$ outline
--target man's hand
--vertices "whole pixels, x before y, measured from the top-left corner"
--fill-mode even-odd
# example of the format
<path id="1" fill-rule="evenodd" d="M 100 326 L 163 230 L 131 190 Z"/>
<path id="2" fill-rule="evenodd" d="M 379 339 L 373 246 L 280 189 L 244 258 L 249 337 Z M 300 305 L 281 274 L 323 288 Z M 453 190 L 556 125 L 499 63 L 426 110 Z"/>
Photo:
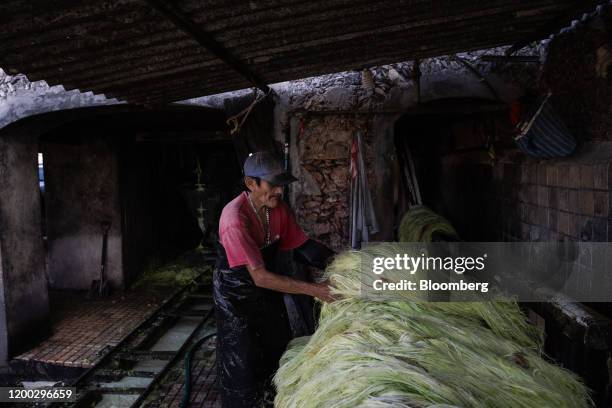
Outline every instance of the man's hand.
<path id="1" fill-rule="evenodd" d="M 314 290 L 312 295 L 317 298 L 326 303 L 330 303 L 336 300 L 331 293 L 331 289 L 329 285 L 329 280 L 321 283 L 313 283 Z"/>
<path id="2" fill-rule="evenodd" d="M 332 302 L 335 300 L 330 292 L 329 282 L 327 281 L 320 283 L 313 283 L 297 280 L 289 277 L 276 274 L 270 272 L 263 266 L 254 268 L 246 266 L 256 286 L 273 290 L 280 292 L 292 294 L 305 294 L 311 296 L 316 297 L 324 302 Z"/>

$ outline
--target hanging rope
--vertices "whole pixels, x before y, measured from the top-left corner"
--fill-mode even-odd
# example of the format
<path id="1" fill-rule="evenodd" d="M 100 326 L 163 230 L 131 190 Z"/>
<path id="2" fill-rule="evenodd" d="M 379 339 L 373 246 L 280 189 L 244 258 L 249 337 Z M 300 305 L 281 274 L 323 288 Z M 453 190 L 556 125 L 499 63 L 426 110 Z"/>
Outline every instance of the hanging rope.
<path id="1" fill-rule="evenodd" d="M 260 92 L 258 88 L 253 88 L 254 92 L 254 96 L 253 100 L 250 105 L 237 114 L 227 119 L 226 123 L 233 127 L 230 131 L 231 135 L 238 133 L 242 127 L 252 110 L 258 103 L 264 99 L 271 93 L 271 89 L 266 93 Z"/>

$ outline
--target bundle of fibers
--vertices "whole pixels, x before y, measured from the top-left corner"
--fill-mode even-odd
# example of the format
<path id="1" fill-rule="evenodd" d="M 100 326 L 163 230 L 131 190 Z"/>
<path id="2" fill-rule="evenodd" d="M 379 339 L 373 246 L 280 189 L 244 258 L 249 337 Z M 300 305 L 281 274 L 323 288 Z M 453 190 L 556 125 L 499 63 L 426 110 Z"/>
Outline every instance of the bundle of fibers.
<path id="1" fill-rule="evenodd" d="M 401 242 L 431 242 L 433 234 L 436 233 L 452 237 L 458 237 L 457 233 L 453 227 L 446 219 L 425 206 L 412 206 L 401 219 L 398 236 Z"/>
<path id="2" fill-rule="evenodd" d="M 184 286 L 192 282 L 201 274 L 208 271 L 212 272 L 211 268 L 196 251 L 189 251 L 172 261 L 161 265 L 159 262 L 152 261 L 132 287 L 134 289 L 144 290 L 156 292 Z M 203 283 L 209 283 L 212 279 L 212 273 L 207 273 L 199 280 Z"/>
<path id="3" fill-rule="evenodd" d="M 447 314 L 459 313 L 464 316 L 468 315 L 477 316 L 485 322 L 495 332 L 500 335 L 506 335 L 514 331 L 515 339 L 523 344 L 529 344 L 532 339 L 541 344 L 540 335 L 533 326 L 527 323 L 523 314 L 516 303 L 512 301 L 502 302 L 483 302 L 432 303 L 427 307 L 436 308 L 442 307 Z M 448 220 L 425 206 L 415 206 L 410 208 L 402 218 L 399 231 L 400 242 L 431 242 L 433 234 L 438 233 L 453 237 L 458 237 L 457 232 Z"/>
<path id="4" fill-rule="evenodd" d="M 456 316 L 484 325 L 496 334 L 502 337 L 511 339 L 522 345 L 540 350 L 541 342 L 541 334 L 534 326 L 528 323 L 518 305 L 514 302 L 424 302 L 420 300 L 421 291 L 398 291 L 394 292 L 378 292 L 377 301 L 402 301 L 409 302 L 414 309 L 424 314 L 434 314 L 438 316 Z M 326 277 L 332 282 L 334 294 L 343 299 L 363 299 L 363 290 L 373 282 L 374 275 L 361 265 L 372 265 L 374 257 L 393 257 L 398 253 L 406 252 L 406 248 L 397 243 L 386 243 L 381 245 L 370 246 L 358 251 L 347 251 L 338 255 L 326 270 Z M 404 272 L 390 270 L 385 272 L 385 279 L 392 282 L 397 282 L 404 278 Z M 334 304 L 323 307 L 322 313 Z M 389 296 L 386 300 L 385 294 Z M 418 272 L 413 276 L 418 276 Z"/>
<path id="5" fill-rule="evenodd" d="M 369 301 L 359 296 L 361 251 L 341 253 L 326 271 L 336 294 L 343 296 L 340 300 L 323 306 L 318 330 L 311 337 L 293 340 L 283 358 L 274 380 L 278 391 L 275 403 L 276 408 L 421 407 L 471 407 L 528 408 L 536 407 L 575 408 L 592 406 L 586 388 L 569 372 L 543 359 L 541 355 L 541 339 L 526 322 L 518 307 L 512 303 L 433 303 L 398 300 L 379 302 Z M 374 247 L 365 250 L 367 256 L 384 256 L 389 247 Z"/>

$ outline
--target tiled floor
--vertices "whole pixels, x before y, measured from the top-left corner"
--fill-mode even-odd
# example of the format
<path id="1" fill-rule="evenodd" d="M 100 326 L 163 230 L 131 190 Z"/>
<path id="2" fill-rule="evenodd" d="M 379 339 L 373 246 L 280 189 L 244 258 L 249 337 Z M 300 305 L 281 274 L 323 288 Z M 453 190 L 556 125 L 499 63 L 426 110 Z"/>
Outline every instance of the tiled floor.
<path id="1" fill-rule="evenodd" d="M 51 292 L 51 303 L 52 335 L 36 347 L 27 352 L 15 357 L 15 360 L 52 364 L 64 366 L 90 368 L 104 353 L 105 349 L 114 346 L 159 307 L 166 295 L 146 292 L 126 292 L 99 299 L 87 299 L 85 294 L 81 294 L 61 292 Z"/>
<path id="2" fill-rule="evenodd" d="M 191 390 L 190 407 L 215 408 L 220 408 L 221 404 L 216 387 L 216 377 L 215 356 L 214 349 L 216 339 L 212 338 L 202 345 L 198 352 L 195 353 L 191 368 Z M 160 385 L 160 394 L 165 397 L 154 405 L 162 408 L 164 407 L 175 408 L 179 407 L 183 395 L 184 387 L 184 374 L 181 361 L 180 367 L 177 367 L 173 370 L 165 384 Z"/>
<path id="3" fill-rule="evenodd" d="M 159 307 L 167 295 L 139 292 L 132 292 L 114 295 L 108 298 L 89 300 L 82 294 L 52 293 L 51 301 L 53 334 L 35 348 L 14 358 L 29 363 L 43 363 L 63 366 L 89 368 L 104 355 L 106 350 L 116 344 Z M 220 408 L 221 405 L 216 387 L 215 348 L 215 339 L 211 338 L 195 354 L 192 364 L 191 399 L 189 407 Z M 161 396 L 159 400 L 153 402 L 152 407 L 169 408 L 179 407 L 183 395 L 184 379 L 183 360 L 171 370 L 169 378 L 161 383 L 156 394 Z"/>

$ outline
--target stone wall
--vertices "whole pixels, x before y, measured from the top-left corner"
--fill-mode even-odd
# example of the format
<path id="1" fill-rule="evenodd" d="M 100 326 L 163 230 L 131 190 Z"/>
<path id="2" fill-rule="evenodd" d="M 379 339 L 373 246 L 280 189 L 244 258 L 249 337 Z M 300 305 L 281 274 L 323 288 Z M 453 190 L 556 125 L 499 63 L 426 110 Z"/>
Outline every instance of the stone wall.
<path id="1" fill-rule="evenodd" d="M 371 238 L 375 240 L 392 240 L 394 236 L 393 200 L 394 168 L 397 164 L 394 142 L 394 124 L 405 111 L 417 105 L 414 83 L 411 79 L 411 63 L 402 63 L 371 69 L 375 85 L 374 89 L 364 88 L 359 71 L 332 75 L 277 85 L 275 89 L 279 95 L 276 116 L 276 137 L 281 143 L 290 138 L 292 147 L 291 154 L 291 169 L 300 180 L 291 187 L 291 201 L 300 223 L 307 233 L 339 250 L 348 246 L 349 231 L 349 213 L 348 205 L 350 197 L 349 172 L 350 146 L 352 135 L 359 129 L 364 136 L 368 177 L 381 232 Z M 497 101 L 478 77 L 450 58 L 434 58 L 422 62 L 421 99 L 423 103 L 461 97 Z M 520 93 L 519 88 L 535 81 L 534 67 L 522 67 L 519 71 L 511 64 L 498 73 L 490 64 L 478 66 L 496 88 L 501 100 L 513 100 Z M 477 58 L 466 53 L 465 58 Z"/>
<path id="2" fill-rule="evenodd" d="M 338 251 L 346 244 L 349 232 L 350 162 L 350 152 L 353 135 L 358 131 L 362 131 L 367 157 L 371 163 L 371 140 L 366 119 L 357 120 L 353 117 L 324 116 L 300 117 L 300 130 L 296 141 L 298 158 L 300 156 L 300 165 L 295 171 L 300 181 L 293 186 L 295 208 L 298 220 L 309 236 L 327 244 Z"/>
<path id="3" fill-rule="evenodd" d="M 397 161 L 394 143 L 394 124 L 408 110 L 417 107 L 416 89 L 412 76 L 412 61 L 369 68 L 373 80 L 370 86 L 364 83 L 361 71 L 352 71 L 271 85 L 276 94 L 275 123 L 275 138 L 282 146 L 288 139 L 291 145 L 290 168 L 300 181 L 290 186 L 290 201 L 303 228 L 313 237 L 329 244 L 337 250 L 348 246 L 350 192 L 348 175 L 350 141 L 353 134 L 358 129 L 364 133 L 367 153 L 366 162 L 372 195 L 381 230 L 373 239 L 378 240 L 393 240 L 395 228 L 393 194 Z M 432 58 L 421 61 L 421 104 L 443 100 L 451 101 L 455 98 L 470 98 L 493 103 L 513 101 L 520 94 L 523 87 L 533 87 L 537 76 L 537 64 L 522 65 L 514 64 L 499 65 L 482 62 L 478 56 L 482 54 L 503 54 L 504 48 L 460 54 L 484 75 L 497 92 L 495 96 L 481 78 L 451 57 Z M 189 100 L 183 103 L 222 107 L 225 99 L 243 97 L 249 93 L 243 91 Z M 540 55 L 540 48 L 526 48 L 519 53 Z"/>

